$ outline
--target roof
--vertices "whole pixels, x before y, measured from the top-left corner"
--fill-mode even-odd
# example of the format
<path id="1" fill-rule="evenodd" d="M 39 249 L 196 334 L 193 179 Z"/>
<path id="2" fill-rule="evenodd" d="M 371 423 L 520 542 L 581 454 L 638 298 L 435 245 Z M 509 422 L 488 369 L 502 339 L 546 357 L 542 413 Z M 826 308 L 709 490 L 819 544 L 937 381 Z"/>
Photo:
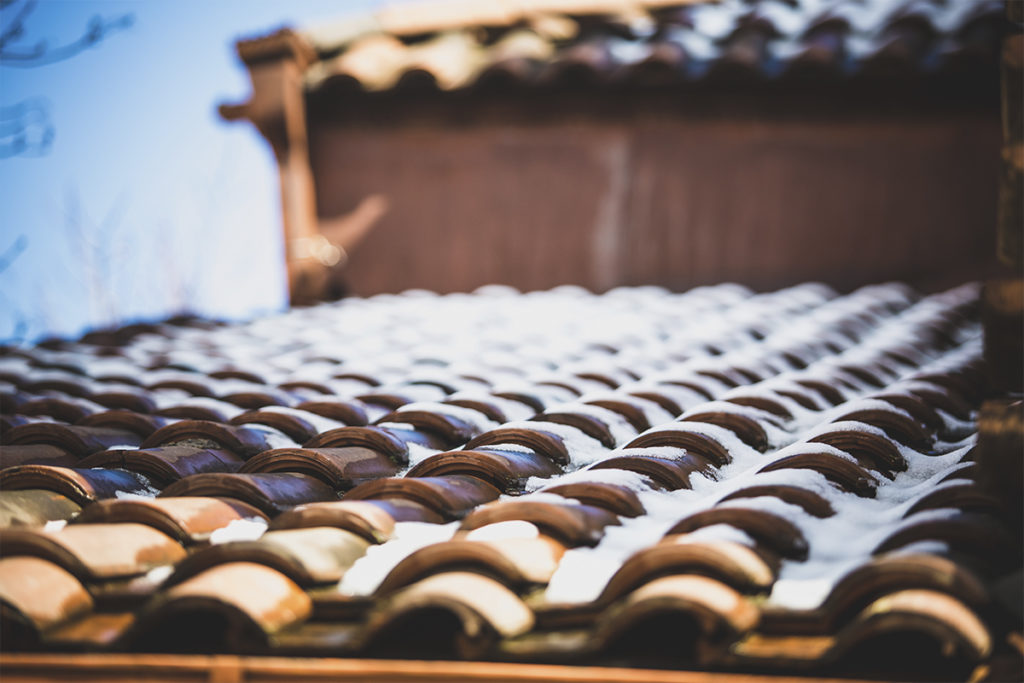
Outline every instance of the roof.
<path id="1" fill-rule="evenodd" d="M 606 85 L 643 84 L 676 84 L 740 78 L 761 80 L 877 78 L 994 71 L 1005 21 L 1002 0 L 723 0 L 719 2 L 652 0 L 442 0 L 405 4 L 327 24 L 239 43 L 242 58 L 252 59 L 283 35 L 298 36 L 309 62 L 305 75 L 307 89 L 342 86 L 357 91 L 377 92 L 413 86 L 450 91 L 497 83 L 543 87 L 578 82 Z"/>
<path id="2" fill-rule="evenodd" d="M 4 651 L 112 651 L 427 658 L 802 672 L 964 677 L 1002 647 L 1002 623 L 993 618 L 990 582 L 1020 565 L 1020 546 L 1008 537 L 1004 504 L 975 483 L 975 414 L 986 391 L 974 285 L 924 297 L 901 285 L 872 286 L 844 296 L 811 283 L 763 295 L 728 284 L 674 295 L 657 288 L 617 289 L 598 296 L 573 287 L 523 294 L 499 287 L 445 297 L 417 291 L 310 307 L 236 326 L 185 319 L 89 334 L 80 340 L 6 349 L 0 361 L 3 448 L 0 452 L 0 601 Z"/>

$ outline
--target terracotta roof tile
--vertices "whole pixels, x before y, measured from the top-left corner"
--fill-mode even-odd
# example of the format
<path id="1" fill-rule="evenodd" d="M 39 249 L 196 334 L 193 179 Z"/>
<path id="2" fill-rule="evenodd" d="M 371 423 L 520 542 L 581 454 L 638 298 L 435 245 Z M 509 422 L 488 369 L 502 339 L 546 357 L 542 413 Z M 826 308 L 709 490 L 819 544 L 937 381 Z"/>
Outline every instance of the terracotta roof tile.
<path id="1" fill-rule="evenodd" d="M 274 568 L 301 586 L 308 587 L 320 584 L 337 583 L 349 567 L 366 552 L 370 542 L 358 535 L 342 529 L 324 526 L 268 531 L 255 541 L 236 541 L 207 546 L 192 553 L 185 559 L 175 565 L 174 573 L 166 580 L 165 586 L 176 585 L 212 567 L 231 562 L 250 562 Z"/>
<path id="2" fill-rule="evenodd" d="M 67 450 L 58 446 L 44 444 L 14 446 L 8 445 L 0 446 L 0 468 L 4 469 L 18 465 L 49 465 L 63 467 L 72 467 L 78 464 L 79 458 Z M 28 424 L 28 422 L 22 422 L 19 424 Z"/>
<path id="3" fill-rule="evenodd" d="M 335 527 L 353 532 L 374 543 L 384 543 L 393 536 L 396 521 L 426 521 L 439 524 L 440 518 L 436 516 L 424 517 L 425 509 L 410 501 L 389 501 L 383 504 L 379 501 L 333 501 L 300 505 L 275 517 L 269 528 L 278 529 L 316 527 Z M 408 508 L 412 516 L 398 514 L 397 509 L 401 507 Z"/>
<path id="4" fill-rule="evenodd" d="M 636 492 L 626 486 L 607 482 L 599 482 L 578 481 L 541 488 L 541 492 L 554 494 L 577 501 L 581 503 L 606 510 L 611 513 L 621 517 L 639 517 L 646 512 Z"/>
<path id="5" fill-rule="evenodd" d="M 271 427 L 283 433 L 297 443 L 304 443 L 310 441 L 322 432 L 339 427 L 346 426 L 346 422 L 338 421 L 305 410 L 288 408 L 280 406 L 272 406 L 246 412 L 231 419 L 231 424 L 239 425 L 248 424 L 260 424 Z"/>
<path id="6" fill-rule="evenodd" d="M 443 641 L 447 637 L 452 639 L 441 644 L 442 652 L 454 652 L 465 656 L 474 657 L 486 652 L 496 639 L 503 637 L 513 637 L 529 631 L 534 622 L 534 615 L 528 606 L 513 592 L 496 580 L 477 574 L 466 572 L 445 572 L 421 580 L 401 590 L 383 604 L 381 609 L 369 617 L 365 648 L 385 653 L 400 653 L 406 650 L 395 631 L 414 614 L 430 608 L 440 609 L 455 616 L 454 634 L 446 629 L 423 638 L 423 643 L 414 643 L 409 649 L 418 649 L 424 645 L 430 646 L 436 638 Z"/>
<path id="7" fill-rule="evenodd" d="M 186 445 L 225 449 L 244 459 L 272 448 L 297 445 L 284 434 L 273 428 L 262 425 L 246 426 L 235 426 L 207 420 L 181 420 L 165 426 L 150 435 L 140 444 L 140 448 L 153 448 Z"/>
<path id="8" fill-rule="evenodd" d="M 93 600 L 78 579 L 58 565 L 45 559 L 24 555 L 0 559 L 0 600 L 16 610 L 17 618 L 38 634 L 89 611 L 93 608 Z M 15 636 L 15 647 L 19 637 Z"/>
<path id="9" fill-rule="evenodd" d="M 344 447 L 340 448 L 312 448 L 278 449 L 265 451 L 251 458 L 240 471 L 244 473 L 281 472 L 297 472 L 316 477 L 337 491 L 349 490 L 362 482 L 396 475 L 399 471 L 399 464 L 388 455 L 366 447 Z"/>
<path id="10" fill-rule="evenodd" d="M 148 605 L 130 639 L 138 647 L 209 649 L 249 652 L 265 650 L 275 633 L 308 617 L 312 610 L 312 600 L 294 583 L 275 569 L 249 562 L 230 562 L 209 569 L 172 588 Z"/>
<path id="11" fill-rule="evenodd" d="M 75 519 L 75 523 L 103 523 L 130 522 L 149 525 L 185 545 L 208 542 L 213 531 L 226 527 L 233 521 L 242 520 L 266 519 L 263 513 L 253 506 L 238 500 L 229 498 L 179 497 L 140 498 L 129 499 L 108 499 L 91 504 Z"/>
<path id="12" fill-rule="evenodd" d="M 550 477 L 561 472 L 552 461 L 533 451 L 523 451 L 501 450 L 500 446 L 495 448 L 452 451 L 431 456 L 423 460 L 408 472 L 406 476 L 419 477 L 453 474 L 468 474 L 479 478 L 508 493 L 522 492 L 528 479 L 532 477 Z"/>
<path id="13" fill-rule="evenodd" d="M 103 407 L 97 403 L 87 399 L 70 396 L 47 396 L 27 401 L 18 406 L 19 414 L 29 416 L 49 417 L 61 422 L 74 423 L 87 417 L 103 411 Z M 47 390 L 43 389 L 39 393 Z"/>
<path id="14" fill-rule="evenodd" d="M 392 498 L 417 502 L 445 518 L 452 519 L 481 504 L 497 498 L 499 494 L 498 489 L 484 481 L 468 475 L 449 475 L 445 476 L 409 478 L 385 478 L 364 483 L 345 494 L 345 500 L 386 500 Z"/>
<path id="15" fill-rule="evenodd" d="M 553 502 L 548 500 L 524 500 L 504 501 L 480 507 L 465 517 L 460 528 L 464 530 L 473 530 L 493 524 L 510 521 L 523 521 L 531 524 L 541 531 L 569 547 L 594 546 L 601 540 L 606 526 L 619 524 L 618 517 L 605 509 L 588 505 Z"/>
<path id="16" fill-rule="evenodd" d="M 719 649 L 738 635 L 753 630 L 760 620 L 760 611 L 756 605 L 725 584 L 711 578 L 697 575 L 674 575 L 653 579 L 631 592 L 612 608 L 602 626 L 595 635 L 594 647 L 614 648 L 622 646 L 624 640 L 635 640 L 642 636 L 640 627 L 654 614 L 677 613 L 692 617 L 697 623 L 696 641 L 689 646 L 695 648 L 695 657 L 698 662 L 709 662 L 717 659 Z"/>
<path id="17" fill-rule="evenodd" d="M 110 409 L 81 418 L 76 424 L 83 426 L 104 427 L 131 432 L 143 438 L 150 436 L 153 432 L 170 423 L 171 419 L 150 415 L 144 410 L 138 410 L 138 406 L 127 404 L 118 409 Z"/>
<path id="18" fill-rule="evenodd" d="M 732 541 L 714 541 L 692 542 L 683 535 L 669 535 L 657 544 L 634 554 L 616 571 L 603 590 L 600 598 L 601 602 L 610 603 L 661 575 L 694 574 L 711 577 L 744 593 L 767 593 L 777 577 L 777 562 L 768 560 L 763 553 L 754 548 Z"/>
<path id="19" fill-rule="evenodd" d="M 57 564 L 84 581 L 97 581 L 141 575 L 156 567 L 175 563 L 183 559 L 186 554 L 181 545 L 166 535 L 149 526 L 135 523 L 101 524 L 101 523 L 69 525 L 54 533 L 37 530 L 3 529 L 0 533 L 0 554 L 6 557 L 28 556 L 41 557 Z M 117 542 L 112 542 L 112 534 L 117 534 Z"/>
<path id="20" fill-rule="evenodd" d="M 44 465 L 20 465 L 0 470 L 0 489 L 7 491 L 31 489 L 42 489 L 62 494 L 81 505 L 98 500 L 117 497 L 118 493 L 152 493 L 150 482 L 141 475 L 123 470 L 74 468 Z"/>
<path id="21" fill-rule="evenodd" d="M 568 83 L 616 87 L 624 85 L 676 85 L 717 80 L 754 82 L 781 79 L 885 79 L 978 73 L 993 68 L 1005 22 L 999 0 L 980 0 L 964 3 L 894 0 L 842 0 L 826 3 L 809 0 L 636 1 L 523 3 L 498 0 L 453 3 L 447 0 L 437 0 L 352 16 L 334 23 L 239 42 L 239 54 L 249 62 L 266 58 L 266 48 L 285 39 L 300 47 L 306 63 L 305 78 L 309 89 L 342 88 L 351 93 L 428 89 L 446 91 L 508 84 L 546 88 Z"/>
<path id="22" fill-rule="evenodd" d="M 143 475 L 153 485 L 159 488 L 163 488 L 186 476 L 207 472 L 235 472 L 242 468 L 244 461 L 230 450 L 179 445 L 133 450 L 123 449 L 102 451 L 82 459 L 77 466 L 87 468 L 107 468 L 123 470 Z"/>
<path id="23" fill-rule="evenodd" d="M 113 447 L 138 447 L 142 441 L 138 434 L 122 429 L 92 426 L 73 426 L 50 423 L 34 423 L 18 426 L 5 435 L 5 443 L 13 445 L 50 445 L 60 447 L 81 458 L 95 452 Z"/>
<path id="24" fill-rule="evenodd" d="M 25 526 L 30 527 L 40 527 L 51 521 L 66 521 L 76 516 L 83 507 L 69 497 L 59 493 L 41 488 L 33 489 L 12 490 L 8 489 L 0 491 L 0 527 L 4 528 Z"/>
<path id="25" fill-rule="evenodd" d="M 337 495 L 332 488 L 318 479 L 302 473 L 284 472 L 276 473 L 206 473 L 194 474 L 180 479 L 164 489 L 161 495 L 173 497 L 178 496 L 222 497 L 233 498 L 252 505 L 268 516 L 272 516 L 299 504 L 336 499 Z"/>
<path id="26" fill-rule="evenodd" d="M 539 536 L 534 538 L 505 539 L 500 541 L 456 540 L 430 545 L 414 552 L 405 558 L 389 572 L 375 592 L 376 596 L 384 596 L 425 577 L 455 568 L 488 576 L 496 576 L 506 586 L 521 592 L 529 586 L 545 586 L 551 578 L 565 549 L 563 545 L 549 537 Z"/>
<path id="27" fill-rule="evenodd" d="M 869 287 L 842 297 L 816 284 L 756 295 L 731 285 L 680 293 L 624 288 L 598 297 L 572 288 L 522 295 L 501 291 L 443 297 L 415 293 L 299 309 L 267 321 L 209 327 L 163 324 L 89 335 L 85 340 L 6 350 L 0 357 L 5 431 L 0 461 L 0 604 L 5 652 L 27 648 L 369 656 L 411 656 L 638 664 L 807 673 L 934 677 L 936 671 L 965 672 L 1001 647 L 1005 622 L 993 608 L 990 584 L 1021 566 L 1010 506 L 974 478 L 975 415 L 987 393 L 972 286 L 924 298 L 899 285 Z M 635 23 L 573 18 L 579 34 L 637 41 Z M 723 34 L 722 45 L 750 43 L 781 19 L 759 15 Z M 665 13 L 658 21 L 684 27 L 693 16 Z M 914 9 L 898 30 L 923 30 Z M 452 338 L 450 320 L 478 331 Z M 620 312 L 629 319 L 609 324 L 601 316 Z"/>

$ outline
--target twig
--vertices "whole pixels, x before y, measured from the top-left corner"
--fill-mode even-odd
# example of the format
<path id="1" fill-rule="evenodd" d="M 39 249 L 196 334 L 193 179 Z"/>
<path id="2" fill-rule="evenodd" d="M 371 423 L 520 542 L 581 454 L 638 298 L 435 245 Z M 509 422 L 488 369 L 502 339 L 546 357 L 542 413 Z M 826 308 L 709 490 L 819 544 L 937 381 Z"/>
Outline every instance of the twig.
<path id="1" fill-rule="evenodd" d="M 109 20 L 96 15 L 91 18 L 85 31 L 75 41 L 53 48 L 48 47 L 45 41 L 40 41 L 27 51 L 12 50 L 12 44 L 23 38 L 25 34 L 25 22 L 36 7 L 36 0 L 26 0 L 9 22 L 7 26 L 0 34 L 0 66 L 27 68 L 42 66 L 71 58 L 105 39 L 110 33 L 129 28 L 134 22 L 134 16 L 129 13 Z M 7 7 L 14 4 L 14 0 L 9 0 L 1 7 Z"/>

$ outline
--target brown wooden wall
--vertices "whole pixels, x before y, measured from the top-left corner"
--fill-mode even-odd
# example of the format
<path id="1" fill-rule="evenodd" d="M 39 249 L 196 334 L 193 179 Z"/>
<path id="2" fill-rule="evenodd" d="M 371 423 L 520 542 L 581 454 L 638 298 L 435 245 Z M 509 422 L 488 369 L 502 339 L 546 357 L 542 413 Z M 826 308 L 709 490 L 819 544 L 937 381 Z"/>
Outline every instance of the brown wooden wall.
<path id="1" fill-rule="evenodd" d="M 522 103 L 510 98 L 480 102 L 439 101 L 417 107 L 402 99 L 355 107 L 311 103 L 310 144 L 319 216 L 328 220 L 351 212 L 365 196 L 385 195 L 389 210 L 351 253 L 342 276 L 350 292 L 364 295 L 419 287 L 442 291 L 466 291 L 494 281 L 527 290 L 573 282 L 599 291 L 618 285 L 656 284 L 679 290 L 706 283 L 737 281 L 761 290 L 814 279 L 842 288 L 898 278 L 928 290 L 986 276 L 994 254 L 1000 135 L 998 107 L 926 103 L 896 107 L 861 99 L 854 105 L 835 100 L 812 105 L 802 100 L 708 96 L 697 105 L 652 99 L 573 98 L 558 101 Z"/>

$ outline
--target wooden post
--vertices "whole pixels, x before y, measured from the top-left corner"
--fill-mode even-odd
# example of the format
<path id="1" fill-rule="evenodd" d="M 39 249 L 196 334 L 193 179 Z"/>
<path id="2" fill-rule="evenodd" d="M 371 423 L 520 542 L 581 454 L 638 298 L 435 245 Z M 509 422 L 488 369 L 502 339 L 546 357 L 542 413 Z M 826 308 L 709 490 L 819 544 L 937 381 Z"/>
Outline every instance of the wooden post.
<path id="1" fill-rule="evenodd" d="M 1005 274 L 986 283 L 983 304 L 985 339 L 985 357 L 989 367 L 993 388 L 1000 393 L 1024 393 L 1024 35 L 1019 32 L 1020 22 L 1024 21 L 1024 4 L 1016 0 L 1007 0 L 1007 15 L 1017 30 L 1005 39 L 1002 54 L 1002 117 L 1003 131 L 1002 172 L 999 202 L 997 255 Z"/>
<path id="2" fill-rule="evenodd" d="M 999 211 L 998 252 L 1001 263 L 1020 272 L 1024 258 L 1024 180 L 1024 107 L 1024 34 L 1016 33 L 1005 39 L 1002 54 L 1002 116 L 1004 145 L 1002 155 L 1003 169 Z M 1024 3 L 1009 2 L 1008 6 L 1020 14 Z"/>
<path id="3" fill-rule="evenodd" d="M 279 167 L 282 209 L 290 295 L 292 304 L 308 303 L 317 299 L 324 288 L 327 272 L 321 252 L 317 220 L 315 189 L 309 158 L 305 103 L 302 80 L 305 69 L 316 57 L 314 49 L 299 35 L 288 29 L 283 29 L 267 37 L 239 42 L 237 46 L 238 54 L 249 69 L 253 90 L 250 101 L 240 105 L 221 105 L 220 112 L 228 121 L 245 118 L 251 121 L 271 145 Z"/>

